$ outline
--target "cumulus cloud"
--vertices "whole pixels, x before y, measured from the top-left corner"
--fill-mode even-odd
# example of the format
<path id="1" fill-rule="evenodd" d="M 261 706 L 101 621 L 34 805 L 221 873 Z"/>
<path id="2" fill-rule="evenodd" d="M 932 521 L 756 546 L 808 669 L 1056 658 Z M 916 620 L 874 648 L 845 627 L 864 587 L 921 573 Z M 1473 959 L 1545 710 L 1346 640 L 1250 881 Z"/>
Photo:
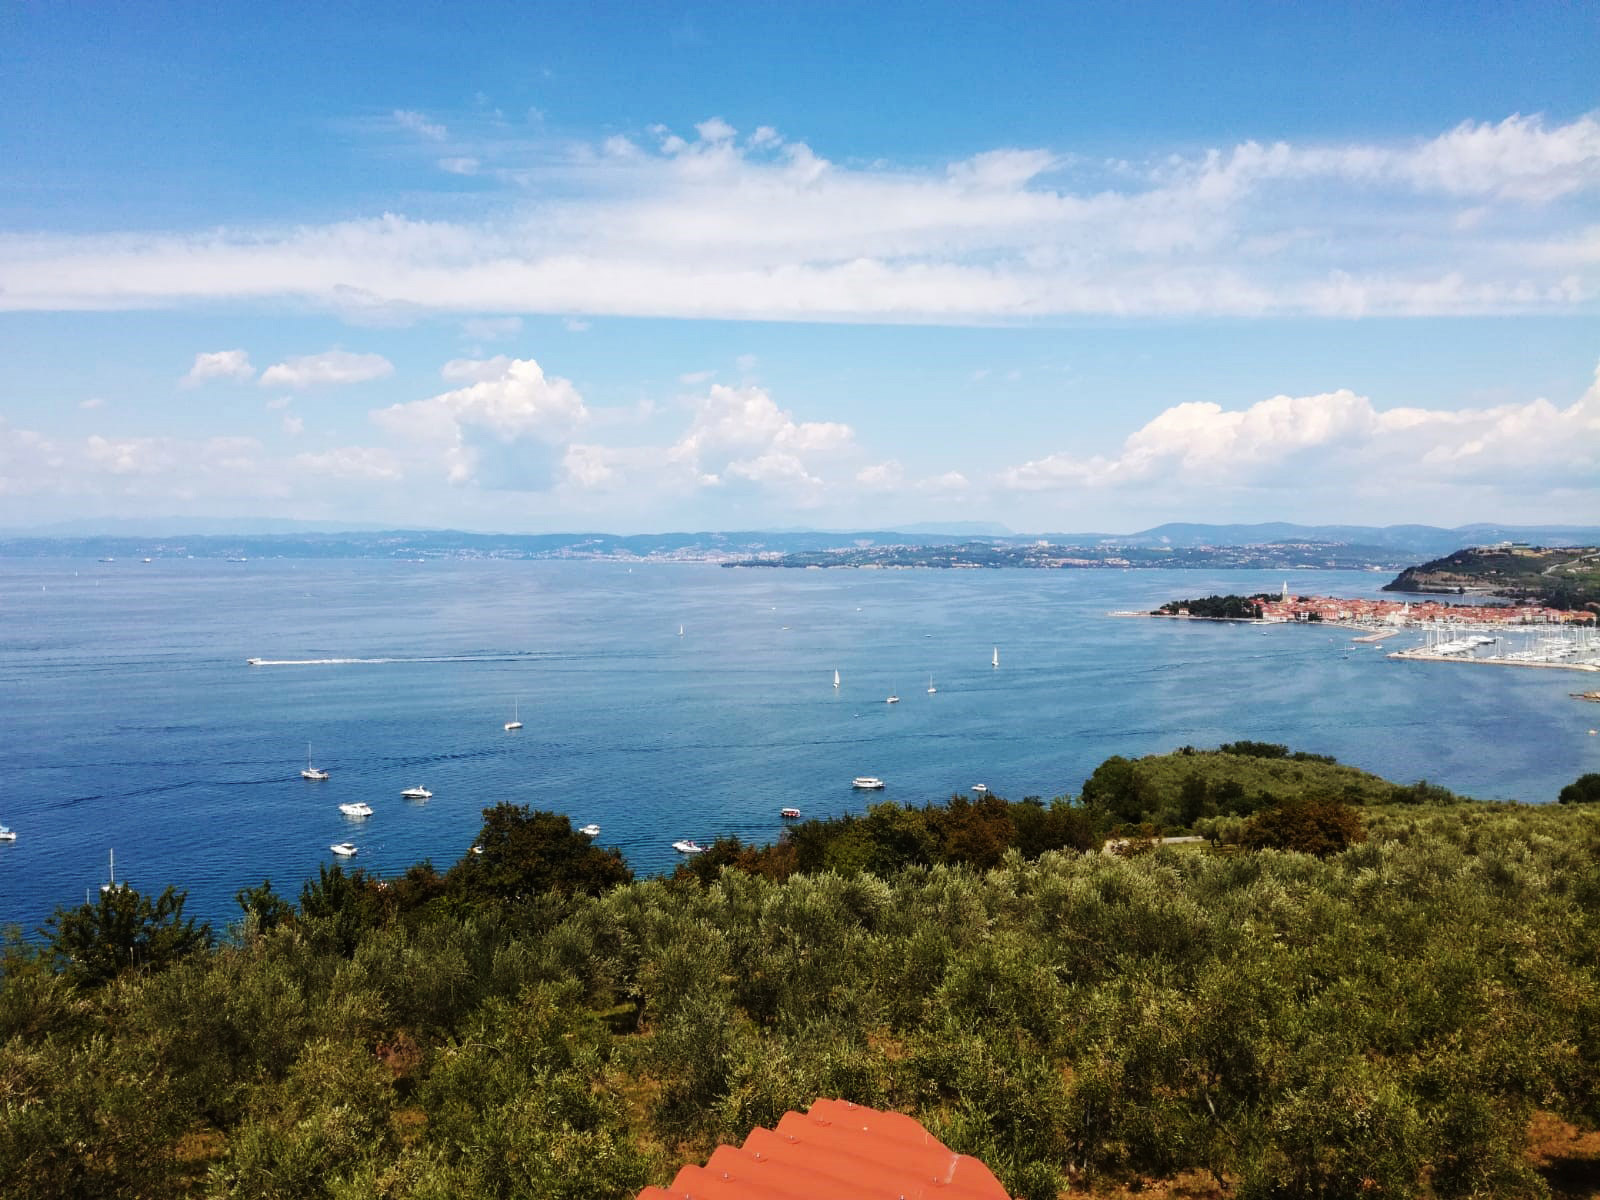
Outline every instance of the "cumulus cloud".
<path id="1" fill-rule="evenodd" d="M 1051 148 L 999 146 L 947 164 L 838 163 L 764 125 L 742 140 L 725 120 L 710 117 L 685 136 L 658 125 L 647 140 L 614 135 L 595 145 L 538 144 L 515 169 L 480 165 L 480 177 L 515 191 L 480 221 L 424 221 L 393 213 L 322 225 L 167 234 L 14 235 L 0 239 L 1 308 L 91 309 L 236 301 L 317 303 L 350 314 L 478 312 L 869 321 L 985 322 L 1099 313 L 1121 317 L 1581 312 L 1600 296 L 1592 204 L 1600 186 L 1600 120 L 1591 114 L 1564 123 L 1516 113 L 1496 122 L 1465 123 L 1431 137 L 1394 142 L 1246 143 L 1172 155 L 1148 148 L 1102 160 Z M 394 120 L 422 137 L 443 140 L 444 127 L 402 109 Z"/>
<path id="2" fill-rule="evenodd" d="M 753 386 L 737 387 L 715 384 L 695 403 L 694 418 L 688 432 L 668 451 L 667 460 L 688 469 L 697 485 L 720 486 L 731 480 L 778 487 L 802 502 L 815 500 L 823 484 L 820 465 L 855 453 L 855 433 L 846 423 L 799 421 L 788 411 L 780 408 L 765 389 Z"/>
<path id="3" fill-rule="evenodd" d="M 1325 486 L 1360 478 L 1383 480 L 1397 492 L 1422 484 L 1582 487 L 1600 477 L 1600 372 L 1594 384 L 1565 409 L 1541 398 L 1524 403 L 1456 410 L 1403 407 L 1379 410 L 1369 398 L 1344 390 L 1305 396 L 1278 395 L 1232 411 L 1209 402 L 1184 402 L 1169 407 L 1129 436 L 1115 456 L 1052 454 L 1002 472 L 1001 486 L 1015 491 L 1055 491 L 1164 483 L 1183 486 Z"/>
<path id="4" fill-rule="evenodd" d="M 337 385 L 364 382 L 385 377 L 393 373 L 393 365 L 379 354 L 358 354 L 336 349 L 315 355 L 292 358 L 266 368 L 258 380 L 262 386 L 278 386 L 299 390 L 321 385 Z"/>
<path id="5" fill-rule="evenodd" d="M 454 359 L 441 370 L 446 381 L 465 383 L 462 387 L 421 400 L 394 405 L 370 414 L 380 428 L 435 452 L 452 483 L 476 482 L 537 490 L 548 485 L 552 465 L 561 458 L 554 448 L 567 441 L 588 418 L 588 410 L 573 383 L 561 377 L 547 377 L 537 361 L 499 356 L 488 360 Z"/>
<path id="6" fill-rule="evenodd" d="M 255 368 L 251 365 L 247 352 L 239 349 L 212 352 L 204 352 L 196 354 L 193 365 L 181 381 L 185 386 L 196 386 L 210 379 L 248 380 L 254 376 Z"/>

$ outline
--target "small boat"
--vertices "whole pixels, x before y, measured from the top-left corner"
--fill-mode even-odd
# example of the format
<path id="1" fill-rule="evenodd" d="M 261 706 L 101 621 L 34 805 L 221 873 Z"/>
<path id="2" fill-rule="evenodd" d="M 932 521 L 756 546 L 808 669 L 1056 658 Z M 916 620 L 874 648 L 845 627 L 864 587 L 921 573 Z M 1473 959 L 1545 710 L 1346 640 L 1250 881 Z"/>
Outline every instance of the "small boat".
<path id="1" fill-rule="evenodd" d="M 14 841 L 18 838 L 15 831 L 4 825 L 0 825 L 0 841 Z"/>
<path id="2" fill-rule="evenodd" d="M 785 807 L 780 809 L 780 817 L 786 819 L 799 819 L 802 815 L 800 809 L 795 807 Z"/>
<path id="3" fill-rule="evenodd" d="M 115 561 L 114 557 L 102 557 L 97 560 L 102 563 L 111 563 Z"/>
<path id="4" fill-rule="evenodd" d="M 402 798 L 423 800 L 430 799 L 434 793 L 423 787 L 419 786 L 415 786 L 402 790 L 401 794 Z"/>
<path id="5" fill-rule="evenodd" d="M 484 852 L 481 844 L 474 844 L 471 848 L 471 852 L 472 854 L 481 856 Z"/>
<path id="6" fill-rule="evenodd" d="M 520 721 L 518 701 L 514 701 L 514 714 L 512 720 L 504 724 L 503 728 L 507 731 L 513 731 L 523 729 L 523 723 Z"/>
<path id="7" fill-rule="evenodd" d="M 262 666 L 264 660 L 258 657 L 257 657 L 247 658 L 247 665 L 254 667 Z"/>
<path id="8" fill-rule="evenodd" d="M 314 767 L 312 763 L 311 748 L 308 742 L 307 751 L 307 766 L 300 773 L 302 778 L 312 781 L 326 781 L 330 776 L 328 771 Z"/>
<path id="9" fill-rule="evenodd" d="M 108 852 L 109 864 L 109 881 L 101 885 L 100 889 L 101 893 L 108 893 L 113 891 L 119 886 L 115 880 L 114 863 L 114 848 Z"/>
<path id="10" fill-rule="evenodd" d="M 601 828 L 598 824 L 590 823 L 579 827 L 578 832 L 586 837 L 593 838 L 599 836 Z"/>
<path id="11" fill-rule="evenodd" d="M 998 648 L 997 646 L 992 649 L 991 666 L 998 669 L 999 661 Z"/>
<path id="12" fill-rule="evenodd" d="M 354 844 L 346 842 L 332 844 L 329 848 L 334 855 L 341 857 L 352 857 L 356 855 L 358 850 Z"/>
<path id="13" fill-rule="evenodd" d="M 928 694 L 937 694 L 937 689 L 934 683 L 932 674 L 930 674 L 929 684 L 926 690 Z"/>
<path id="14" fill-rule="evenodd" d="M 860 790 L 882 790 L 885 786 L 884 781 L 877 777 L 863 776 L 852 779 L 852 788 Z"/>
<path id="15" fill-rule="evenodd" d="M 896 704 L 900 702 L 900 699 L 897 694 L 890 694 L 885 701 L 886 704 Z"/>
<path id="16" fill-rule="evenodd" d="M 142 559 L 142 563 L 148 564 L 153 561 L 151 557 L 146 557 Z"/>
<path id="17" fill-rule="evenodd" d="M 836 669 L 833 674 L 833 687 L 837 690 L 840 686 L 840 672 Z"/>
<path id="18" fill-rule="evenodd" d="M 678 637 L 682 638 L 685 634 L 684 627 L 681 623 L 678 632 Z"/>
<path id="19" fill-rule="evenodd" d="M 359 802 L 342 803 L 337 807 L 345 816 L 363 818 L 373 815 L 373 810 L 366 802 Z"/>
<path id="20" fill-rule="evenodd" d="M 987 794 L 989 790 L 986 784 L 982 783 L 976 783 L 970 788 L 973 794 L 981 796 Z"/>
<path id="21" fill-rule="evenodd" d="M 693 840 L 683 839 L 672 843 L 672 847 L 676 852 L 687 855 L 702 853 L 706 849 Z"/>

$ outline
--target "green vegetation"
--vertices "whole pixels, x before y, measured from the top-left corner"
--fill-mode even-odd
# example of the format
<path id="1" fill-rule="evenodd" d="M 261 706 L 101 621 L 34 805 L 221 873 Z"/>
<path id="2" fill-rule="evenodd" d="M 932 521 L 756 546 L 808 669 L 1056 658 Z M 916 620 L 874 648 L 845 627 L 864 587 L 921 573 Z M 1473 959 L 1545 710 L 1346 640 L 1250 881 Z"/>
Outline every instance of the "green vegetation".
<path id="1" fill-rule="evenodd" d="M 1581 776 L 1571 784 L 1564 787 L 1558 795 L 1558 799 L 1561 804 L 1575 804 L 1600 803 L 1600 773 L 1588 773 Z"/>
<path id="2" fill-rule="evenodd" d="M 1231 619 L 1260 620 L 1263 615 L 1262 601 L 1272 598 L 1264 595 L 1241 596 L 1232 594 L 1224 596 L 1216 595 L 1192 599 L 1170 601 L 1153 611 L 1153 615 L 1173 615 L 1186 614 L 1191 616 L 1212 619 Z"/>
<path id="3" fill-rule="evenodd" d="M 1269 743 L 1236 743 L 1224 750 L 1107 761 L 1077 801 L 965 800 L 916 809 L 881 803 L 852 821 L 805 823 L 776 848 L 724 844 L 674 879 L 613 880 L 620 858 L 572 836 L 563 818 L 506 806 L 486 811 L 481 848 L 441 875 L 426 863 L 393 880 L 328 868 L 290 906 L 266 884 L 239 893 L 243 919 L 218 946 L 182 921 L 180 896 L 132 908 L 152 950 L 93 970 L 95 946 L 124 936 L 122 921 L 58 919 L 50 948 L 12 938 L 0 948 L 0 1196 L 620 1198 L 821 1094 L 909 1112 L 949 1145 L 990 1162 L 1014 1196 L 1035 1199 L 1192 1173 L 1242 1198 L 1542 1196 L 1571 1161 L 1541 1173 L 1527 1155 L 1530 1118 L 1593 1129 L 1600 1118 L 1600 812 L 1582 803 L 1536 807 L 1467 804 L 1423 784 L 1410 789 Z M 1110 831 L 1193 812 L 1217 843 L 1121 856 L 1080 850 Z"/>
<path id="4" fill-rule="evenodd" d="M 1467 548 L 1417 566 L 1407 568 L 1384 590 L 1414 592 L 1446 592 L 1485 591 L 1498 596 L 1535 603 L 1560 610 L 1600 613 L 1600 547 L 1551 548 L 1520 546 Z"/>

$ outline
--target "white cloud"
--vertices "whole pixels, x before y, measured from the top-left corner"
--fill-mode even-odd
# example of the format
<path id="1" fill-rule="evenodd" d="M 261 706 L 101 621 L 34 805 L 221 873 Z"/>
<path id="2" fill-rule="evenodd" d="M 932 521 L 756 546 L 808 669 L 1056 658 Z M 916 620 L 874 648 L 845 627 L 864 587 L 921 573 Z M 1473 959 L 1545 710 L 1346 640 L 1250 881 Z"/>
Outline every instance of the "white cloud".
<path id="1" fill-rule="evenodd" d="M 1405 407 L 1379 410 L 1369 398 L 1344 390 L 1299 397 L 1279 395 L 1233 411 L 1213 403 L 1183 402 L 1168 408 L 1129 436 L 1115 457 L 1055 453 L 1002 472 L 1001 486 L 1015 491 L 1058 491 L 1135 485 L 1139 487 L 1335 487 L 1356 479 L 1376 479 L 1399 495 L 1423 485 L 1585 487 L 1600 479 L 1600 372 L 1594 384 L 1576 402 L 1562 409 L 1543 399 L 1488 408 L 1449 410 Z"/>
<path id="2" fill-rule="evenodd" d="M 678 375 L 678 382 L 687 385 L 696 385 L 707 382 L 714 378 L 716 374 L 716 370 L 702 370 L 698 371 L 688 372 Z"/>
<path id="3" fill-rule="evenodd" d="M 394 456 L 385 449 L 350 446 L 319 452 L 297 454 L 291 461 L 295 468 L 306 473 L 360 481 L 391 481 L 403 478 L 404 473 Z"/>
<path id="4" fill-rule="evenodd" d="M 566 442 L 589 417 L 579 391 L 567 379 L 546 376 L 536 360 L 499 357 L 487 360 L 452 360 L 441 370 L 445 380 L 467 385 L 423 400 L 397 404 L 370 414 L 382 429 L 436 452 L 451 483 L 485 482 L 479 473 L 487 458 L 494 468 L 493 486 L 526 486 L 529 491 L 548 486 L 552 461 L 559 457 L 548 449 Z M 505 447 L 522 447 L 516 453 Z"/>
<path id="5" fill-rule="evenodd" d="M 904 482 L 904 469 L 898 461 L 889 460 L 862 468 L 855 476 L 856 482 L 864 489 L 870 491 L 892 491 L 902 486 Z"/>
<path id="6" fill-rule="evenodd" d="M 95 410 L 103 407 L 105 403 L 104 399 L 100 397 L 91 397 L 80 402 L 78 408 L 86 410 Z"/>
<path id="7" fill-rule="evenodd" d="M 581 333 L 589 331 L 592 326 L 588 320 L 572 317 L 568 317 L 563 320 L 563 326 L 568 332 Z"/>
<path id="8" fill-rule="evenodd" d="M 465 337 L 480 341 L 492 341 L 513 336 L 521 332 L 524 323 L 520 317 L 482 317 L 468 319 L 462 323 L 462 330 Z"/>
<path id="9" fill-rule="evenodd" d="M 441 141 L 448 137 L 448 130 L 443 124 L 432 121 L 418 111 L 395 109 L 392 115 L 397 126 L 430 140 Z"/>
<path id="10" fill-rule="evenodd" d="M 282 419 L 282 427 L 285 433 L 291 436 L 300 436 L 304 431 L 304 422 L 301 417 L 287 413 Z"/>
<path id="11" fill-rule="evenodd" d="M 694 142 L 655 126 L 654 149 L 618 135 L 592 146 L 539 143 L 533 165 L 492 176 L 520 199 L 475 222 L 421 221 L 393 213 L 319 226 L 200 231 L 189 234 L 15 235 L 0 237 L 0 308 L 91 309 L 234 302 L 311 303 L 363 318 L 444 311 L 860 321 L 987 322 L 1095 314 L 1123 317 L 1588 312 L 1600 296 L 1593 200 L 1600 191 L 1600 119 L 1589 115 L 1563 123 L 1516 115 L 1408 142 L 1244 143 L 1199 153 L 1128 155 L 1100 162 L 1051 149 L 1003 146 L 931 168 L 836 163 L 763 127 L 741 143 L 718 117 L 702 122 Z M 397 122 L 427 137 L 446 132 L 419 114 L 395 114 Z"/>
<path id="12" fill-rule="evenodd" d="M 447 173 L 468 176 L 477 174 L 481 164 L 478 158 L 468 156 L 445 157 L 437 161 L 439 167 Z"/>
<path id="13" fill-rule="evenodd" d="M 689 430 L 666 454 L 667 461 L 686 469 L 696 485 L 714 487 L 733 481 L 776 487 L 796 503 L 813 504 L 822 499 L 823 466 L 856 454 L 854 430 L 842 423 L 797 421 L 790 412 L 779 408 L 765 389 L 751 386 L 737 388 L 716 384 L 695 404 L 695 416 Z"/>
<path id="14" fill-rule="evenodd" d="M 196 386 L 210 379 L 224 379 L 247 380 L 254 376 L 255 368 L 250 364 L 247 351 L 237 349 L 212 352 L 204 352 L 196 354 L 193 365 L 181 381 L 185 386 Z"/>
<path id="15" fill-rule="evenodd" d="M 270 411 L 277 411 L 285 409 L 293 403 L 293 397 L 286 395 L 270 399 L 265 402 L 265 407 Z"/>
<path id="16" fill-rule="evenodd" d="M 298 390 L 320 385 L 337 385 L 358 383 L 386 377 L 393 372 L 393 365 L 383 356 L 375 354 L 358 354 L 335 349 L 319 354 L 288 359 L 263 370 L 259 381 L 262 386 L 281 386 Z"/>

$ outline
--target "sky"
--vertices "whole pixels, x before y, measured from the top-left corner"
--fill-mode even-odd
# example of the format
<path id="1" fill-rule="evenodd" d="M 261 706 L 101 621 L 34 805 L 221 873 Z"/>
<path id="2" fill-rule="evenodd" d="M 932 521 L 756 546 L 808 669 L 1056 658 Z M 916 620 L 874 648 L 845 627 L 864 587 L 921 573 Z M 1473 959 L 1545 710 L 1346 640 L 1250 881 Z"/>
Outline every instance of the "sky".
<path id="1" fill-rule="evenodd" d="M 52 4 L 0 1 L 0 529 L 99 519 L 272 519 L 508 531 L 836 528 L 984 521 L 1021 531 L 1134 531 L 1166 521 L 1600 523 L 1600 2 L 1459 4 L 870 3 L 742 4 Z"/>

